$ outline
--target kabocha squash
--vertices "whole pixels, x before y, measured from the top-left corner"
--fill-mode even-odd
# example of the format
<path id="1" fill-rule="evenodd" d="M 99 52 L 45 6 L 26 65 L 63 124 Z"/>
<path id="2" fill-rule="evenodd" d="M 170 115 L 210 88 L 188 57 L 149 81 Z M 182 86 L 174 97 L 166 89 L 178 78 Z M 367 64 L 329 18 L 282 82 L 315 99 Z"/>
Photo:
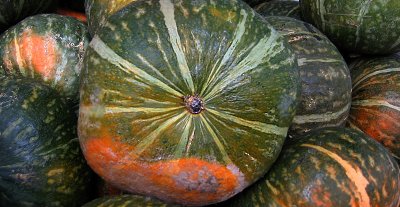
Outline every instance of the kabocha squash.
<path id="1" fill-rule="evenodd" d="M 299 1 L 287 1 L 274 0 L 270 1 L 267 1 L 256 6 L 254 8 L 257 12 L 263 16 L 285 16 L 290 17 L 301 20 L 301 15 Z"/>
<path id="2" fill-rule="evenodd" d="M 206 205 L 224 200 L 232 196 L 265 174 L 280 152 L 295 111 L 297 93 L 299 86 L 295 56 L 290 47 L 276 31 L 247 5 L 241 1 L 178 1 L 136 1 L 108 18 L 108 22 L 93 38 L 87 50 L 81 82 L 81 94 L 78 130 L 82 148 L 89 165 L 104 179 L 117 187 L 131 192 L 153 196 L 166 201 L 189 205 Z"/>
<path id="3" fill-rule="evenodd" d="M 9 79 L 1 76 L 0 81 L 0 188 L 0 206 L 79 206 L 87 202 L 90 197 L 89 185 L 91 180 L 91 172 L 81 152 L 76 133 L 76 114 L 70 110 L 65 100 L 59 96 L 57 92 L 42 83 L 33 80 Z"/>
<path id="4" fill-rule="evenodd" d="M 300 5 L 304 20 L 311 23 L 327 35 L 332 42 L 343 51 L 359 54 L 391 54 L 400 51 L 400 0 L 307 0 L 300 0 Z"/>
<path id="5" fill-rule="evenodd" d="M 94 36 L 96 32 L 100 27 L 106 23 L 107 18 L 119 10 L 128 5 L 128 4 L 138 0 L 85 0 L 85 12 L 87 16 L 88 21 L 88 25 L 89 31 L 92 36 Z"/>
<path id="6" fill-rule="evenodd" d="M 360 58 L 354 61 L 350 64 L 353 82 L 352 103 L 348 122 L 350 127 L 361 130 L 388 148 L 396 156 L 400 159 L 400 70 L 400 57 L 390 56 L 392 57 L 366 58 Z"/>
<path id="7" fill-rule="evenodd" d="M 75 18 L 54 14 L 40 14 L 25 19 L 1 35 L 0 40 L 0 76 L 24 77 L 35 78 L 43 81 L 57 90 L 72 103 L 78 103 L 79 95 L 79 79 L 85 50 L 89 42 L 89 34 L 85 25 Z"/>
<path id="8" fill-rule="evenodd" d="M 343 126 L 348 116 L 351 103 L 351 81 L 349 69 L 341 54 L 329 39 L 316 28 L 310 24 L 302 21 L 287 17 L 267 16 L 266 20 L 273 25 L 275 29 L 281 33 L 288 41 L 293 48 L 298 61 L 301 82 L 300 99 L 296 114 L 289 130 L 289 136 L 294 137 L 310 130 L 330 126 Z"/>
<path id="9" fill-rule="evenodd" d="M 0 0 L 0 33 L 4 31 L 13 25 L 17 23 L 26 17 L 41 13 L 46 11 L 53 6 L 56 1 L 54 0 Z"/>
<path id="10" fill-rule="evenodd" d="M 177 205 L 173 205 L 167 204 L 159 200 L 157 200 L 153 198 L 143 196 L 135 195 L 120 195 L 118 196 L 110 196 L 98 198 L 82 206 L 83 207 L 117 207 L 121 206 L 128 207 L 178 207 Z"/>
<path id="11" fill-rule="evenodd" d="M 230 207 L 262 206 L 267 207 L 296 206 L 323 207 L 397 207 L 400 203 L 400 173 L 399 166 L 387 150 L 380 144 L 363 133 L 353 129 L 335 127 L 316 130 L 312 131 L 289 145 L 285 146 L 279 158 L 264 178 L 260 179 L 257 183 L 245 190 L 230 202 Z"/>

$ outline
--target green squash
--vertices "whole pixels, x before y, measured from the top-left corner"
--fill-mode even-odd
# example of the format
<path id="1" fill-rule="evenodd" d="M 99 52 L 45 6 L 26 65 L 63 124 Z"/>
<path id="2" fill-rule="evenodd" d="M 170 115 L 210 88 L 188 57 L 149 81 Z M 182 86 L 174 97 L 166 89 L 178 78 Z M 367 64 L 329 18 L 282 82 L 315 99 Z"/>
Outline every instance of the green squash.
<path id="1" fill-rule="evenodd" d="M 54 6 L 55 0 L 0 0 L 0 33 L 4 31 L 13 25 L 17 23 L 26 17 L 45 12 L 48 12 L 51 7 Z"/>
<path id="2" fill-rule="evenodd" d="M 85 0 L 85 11 L 87 18 L 89 31 L 92 36 L 94 36 L 97 31 L 100 28 L 106 23 L 107 18 L 113 14 L 129 4 L 130 3 L 135 1 L 137 0 Z"/>
<path id="3" fill-rule="evenodd" d="M 178 207 L 175 205 L 167 204 L 163 202 L 153 198 L 137 195 L 120 195 L 118 196 L 111 196 L 101 197 L 94 200 L 82 206 L 83 207 L 137 207 L 174 207 L 172 206 Z"/>
<path id="4" fill-rule="evenodd" d="M 400 158 L 400 70 L 400 57 L 390 56 L 385 57 L 365 58 L 356 59 L 350 64 L 352 80 L 353 80 L 352 104 L 348 121 L 350 127 L 360 130 L 364 132 L 385 146 L 398 158 Z"/>
<path id="5" fill-rule="evenodd" d="M 230 207 L 251 207 L 255 206 L 272 207 L 290 206 L 325 207 L 398 207 L 400 203 L 400 173 L 399 166 L 389 152 L 380 144 L 363 133 L 353 129 L 333 127 L 312 131 L 284 148 L 279 158 L 265 177 L 230 201 Z"/>
<path id="6" fill-rule="evenodd" d="M 334 44 L 343 51 L 358 54 L 391 54 L 400 51 L 400 0 L 317 0 L 300 0 L 300 5 L 304 20 L 311 23 L 327 35 Z"/>
<path id="7" fill-rule="evenodd" d="M 40 14 L 26 18 L 0 36 L 0 76 L 21 77 L 27 77 L 37 79 L 42 81 L 54 88 L 71 102 L 75 104 L 79 102 L 79 82 L 84 53 L 89 42 L 89 34 L 85 25 L 75 18 L 53 14 Z"/>
<path id="8" fill-rule="evenodd" d="M 351 83 L 350 72 L 347 64 L 341 54 L 329 39 L 316 28 L 310 24 L 299 20 L 287 17 L 267 16 L 266 20 L 274 26 L 288 41 L 292 47 L 297 57 L 301 81 L 300 100 L 295 117 L 289 131 L 289 136 L 294 137 L 314 129 L 332 126 L 343 126 L 348 116 L 351 104 Z"/>
<path id="9" fill-rule="evenodd" d="M 239 192 L 265 174 L 279 154 L 295 112 L 299 82 L 296 60 L 291 48 L 269 24 L 242 1 L 221 0 L 217 1 L 160 1 L 136 1 L 108 18 L 107 24 L 93 38 L 87 50 L 81 82 L 81 95 L 78 128 L 80 142 L 89 165 L 110 184 L 127 191 L 156 197 L 160 199 L 185 205 L 205 205 L 225 200 Z"/>
<path id="10" fill-rule="evenodd" d="M 301 15 L 299 1 L 291 1 L 289 0 L 285 1 L 277 0 L 273 0 L 271 1 L 267 1 L 256 6 L 254 8 L 257 12 L 263 16 L 285 16 L 301 20 Z"/>
<path id="11" fill-rule="evenodd" d="M 0 177 L 0 206 L 79 206 L 87 202 L 91 194 L 90 184 L 91 180 L 91 172 L 81 152 L 76 132 L 76 115 L 69 108 L 65 99 L 61 98 L 56 91 L 37 81 L 24 79 L 10 79 L 2 77 L 0 81 Z"/>

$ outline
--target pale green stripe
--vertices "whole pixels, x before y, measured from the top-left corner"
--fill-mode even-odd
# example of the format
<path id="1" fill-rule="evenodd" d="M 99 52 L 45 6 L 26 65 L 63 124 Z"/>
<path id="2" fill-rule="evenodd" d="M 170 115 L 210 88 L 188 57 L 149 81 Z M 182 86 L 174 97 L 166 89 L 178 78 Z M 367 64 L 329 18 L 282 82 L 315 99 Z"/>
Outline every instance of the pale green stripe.
<path id="1" fill-rule="evenodd" d="M 326 112 L 322 114 L 314 114 L 300 115 L 296 115 L 293 120 L 293 123 L 300 124 L 310 123 L 319 122 L 328 122 L 336 119 L 343 115 L 343 114 L 348 112 L 349 109 L 351 104 L 349 102 L 348 104 L 336 112 Z"/>
<path id="2" fill-rule="evenodd" d="M 341 60 L 329 58 L 317 58 L 313 59 L 307 58 L 299 58 L 298 60 L 298 64 L 299 66 L 303 66 L 307 64 L 307 63 L 314 62 L 333 63 L 343 63 L 343 61 Z"/>
<path id="3" fill-rule="evenodd" d="M 360 29 L 362 25 L 365 15 L 368 11 L 370 4 L 372 0 L 366 0 L 368 1 L 364 1 L 361 5 L 361 8 L 357 18 L 357 23 L 358 21 L 356 32 L 356 37 L 355 46 L 356 48 L 360 40 Z"/>
<path id="4" fill-rule="evenodd" d="M 169 119 L 162 124 L 156 129 L 154 130 L 137 145 L 136 145 L 134 151 L 133 149 L 133 154 L 137 156 L 141 156 L 139 155 L 148 148 L 160 135 L 172 125 L 182 118 L 186 115 L 187 116 L 188 115 L 186 111 L 185 111 L 180 114 L 170 119 Z"/>
<path id="5" fill-rule="evenodd" d="M 127 61 L 121 57 L 117 54 L 110 48 L 96 35 L 95 35 L 91 41 L 90 46 L 104 59 L 105 59 L 125 72 L 134 74 L 136 79 L 142 79 L 150 83 L 159 87 L 169 93 L 175 96 L 179 97 L 183 97 L 183 94 L 175 90 L 163 82 L 156 78 L 150 75 L 133 64 Z"/>
<path id="6" fill-rule="evenodd" d="M 122 107 L 105 107 L 105 113 L 107 114 L 126 113 L 138 113 L 140 112 L 148 114 L 151 113 L 164 113 L 172 111 L 179 109 L 184 108 L 184 106 L 179 106 L 181 107 L 170 107 L 158 108 L 140 107 L 128 107 L 130 108 Z"/>
<path id="7" fill-rule="evenodd" d="M 367 79 L 373 76 L 386 73 L 396 72 L 400 72 L 400 68 L 388 68 L 390 69 L 385 69 L 377 71 L 370 73 L 362 78 L 356 81 L 353 85 L 353 90 L 362 82 Z"/>
<path id="8" fill-rule="evenodd" d="M 226 151 L 223 145 L 219 139 L 217 134 L 216 133 L 212 128 L 208 122 L 208 121 L 204 116 L 203 114 L 200 114 L 200 119 L 201 117 L 202 122 L 205 126 L 208 131 L 212 137 L 220 152 L 225 163 L 227 164 L 231 164 L 233 163 L 229 157 L 229 156 Z"/>
<path id="9" fill-rule="evenodd" d="M 182 77 L 185 81 L 192 93 L 193 95 L 194 93 L 194 85 L 186 59 L 185 55 L 183 51 L 183 48 L 176 23 L 174 15 L 174 7 L 173 3 L 169 0 L 160 0 L 161 10 L 162 14 L 163 12 L 165 24 L 168 30 L 169 38 L 171 44 L 175 54 L 178 62 L 178 66 L 180 70 Z"/>
<path id="10" fill-rule="evenodd" d="M 288 127 L 280 127 L 275 125 L 263 123 L 262 122 L 246 120 L 229 114 L 220 112 L 212 109 L 207 109 L 207 112 L 209 112 L 219 117 L 233 122 L 240 125 L 245 126 L 263 133 L 269 134 L 273 134 L 281 136 L 285 136 L 287 135 Z"/>
<path id="11" fill-rule="evenodd" d="M 287 16 L 288 16 L 295 11 L 295 10 L 300 8 L 300 6 L 297 6 L 295 7 L 289 11 L 286 15 Z"/>
<path id="12" fill-rule="evenodd" d="M 217 67 L 217 64 L 215 64 L 210 73 L 205 84 L 204 85 L 200 94 L 204 94 L 203 93 L 212 80 L 214 80 L 223 66 L 225 66 L 227 62 L 232 56 L 235 50 L 242 38 L 246 30 L 247 13 L 243 9 L 239 12 L 243 17 L 237 25 L 236 28 L 232 42 Z"/>
<path id="13" fill-rule="evenodd" d="M 184 151 L 186 154 L 189 152 L 192 139 L 188 136 L 192 136 L 194 132 L 194 129 L 192 135 L 189 135 L 191 126 L 192 126 L 192 116 L 187 116 L 187 119 L 189 119 L 186 123 L 185 127 L 184 127 L 182 135 L 180 140 L 175 150 L 174 155 L 175 158 L 181 158 Z"/>
<path id="14" fill-rule="evenodd" d="M 390 48 L 390 50 L 391 50 L 399 46 L 400 44 L 400 35 L 399 38 L 394 42 Z"/>
<path id="15" fill-rule="evenodd" d="M 265 36 L 261 39 L 259 41 L 251 50 L 247 56 L 231 69 L 225 77 L 217 83 L 209 93 L 205 94 L 204 100 L 208 101 L 213 98 L 220 95 L 222 90 L 243 74 L 250 71 L 254 69 L 259 65 L 266 62 L 265 58 L 272 57 L 277 53 L 281 52 L 284 47 L 280 42 L 280 50 L 275 48 L 274 47 L 279 43 L 276 41 L 280 35 L 273 29 L 270 36 Z M 274 52 L 270 53 L 273 47 L 274 48 Z M 238 86 L 241 83 L 237 82 Z"/>
<path id="16" fill-rule="evenodd" d="M 326 0 L 318 0 L 318 2 L 316 4 L 319 14 L 319 15 L 321 19 L 322 26 L 322 30 L 325 31 L 326 22 L 325 17 L 326 13 L 327 13 L 324 5 L 325 1 Z"/>
<path id="17" fill-rule="evenodd" d="M 352 102 L 352 106 L 384 106 L 395 110 L 400 111 L 400 107 L 391 104 L 386 101 L 382 100 L 357 100 Z"/>
<path id="18" fill-rule="evenodd" d="M 11 133 L 15 130 L 20 128 L 18 126 L 23 122 L 22 118 L 19 118 L 14 121 L 10 123 L 9 124 L 3 131 L 4 132 L 0 132 L 0 134 L 4 137 L 10 136 L 10 132 Z"/>

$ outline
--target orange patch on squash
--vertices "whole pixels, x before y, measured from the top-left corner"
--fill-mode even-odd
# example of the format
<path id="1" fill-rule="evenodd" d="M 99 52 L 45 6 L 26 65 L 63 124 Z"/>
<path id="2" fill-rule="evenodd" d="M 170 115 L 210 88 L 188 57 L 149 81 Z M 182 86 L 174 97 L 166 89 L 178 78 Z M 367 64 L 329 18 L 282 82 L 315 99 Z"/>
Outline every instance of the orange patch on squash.
<path id="1" fill-rule="evenodd" d="M 135 193 L 152 195 L 164 200 L 172 202 L 177 202 L 187 205 L 204 205 L 221 201 L 229 198 L 244 188 L 239 171 L 223 165 L 206 161 L 196 158 L 183 158 L 175 160 L 166 160 L 150 162 L 143 160 L 132 154 L 133 147 L 123 143 L 116 141 L 109 137 L 102 138 L 90 138 L 83 142 L 83 150 L 88 163 L 92 168 L 95 171 L 107 181 L 120 188 Z"/>
<path id="2" fill-rule="evenodd" d="M 26 69 L 33 70 L 41 76 L 42 76 L 42 79 L 46 81 L 53 78 L 60 56 L 57 50 L 57 42 L 52 36 L 48 35 L 41 35 L 34 33 L 31 29 L 26 29 L 20 36 L 9 43 L 10 57 L 9 56 L 2 58 L 8 61 L 7 67 L 9 70 L 13 67 L 9 63 L 13 62 L 18 65 L 18 67 Z"/>

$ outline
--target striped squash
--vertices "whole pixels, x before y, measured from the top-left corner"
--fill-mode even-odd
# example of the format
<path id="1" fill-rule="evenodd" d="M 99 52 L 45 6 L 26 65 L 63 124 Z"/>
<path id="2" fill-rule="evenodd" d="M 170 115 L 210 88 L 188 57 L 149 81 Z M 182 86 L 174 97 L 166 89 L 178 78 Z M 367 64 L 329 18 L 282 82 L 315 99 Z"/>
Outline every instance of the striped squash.
<path id="1" fill-rule="evenodd" d="M 92 174 L 81 152 L 76 132 L 77 117 L 67 104 L 66 100 L 60 96 L 55 90 L 35 80 L 19 79 L 12 79 L 0 77 L 0 178 L 0 206 L 80 206 L 88 201 L 91 193 L 90 184 Z"/>
<path id="2" fill-rule="evenodd" d="M 384 147 L 363 133 L 353 129 L 336 127 L 316 130 L 308 133 L 283 149 L 281 155 L 266 176 L 237 196 L 230 203 L 230 207 L 251 207 L 258 206 L 269 207 L 296 206 L 319 207 L 398 207 L 400 203 L 400 172 L 398 164 Z"/>
<path id="3" fill-rule="evenodd" d="M 83 207 L 175 207 L 179 207 L 176 205 L 167 204 L 161 201 L 148 197 L 136 195 L 120 195 L 118 196 L 111 196 L 101 197 L 94 200 L 82 206 Z"/>
<path id="4" fill-rule="evenodd" d="M 349 69 L 345 61 L 340 53 L 327 37 L 312 25 L 302 21 L 287 17 L 267 16 L 266 19 L 270 23 L 285 37 L 293 48 L 297 58 L 300 74 L 301 81 L 300 100 L 295 117 L 289 131 L 289 136 L 294 137 L 313 129 L 331 126 L 340 126 L 344 125 L 349 113 L 351 98 L 351 81 Z"/>
<path id="5" fill-rule="evenodd" d="M 390 56 L 392 57 L 366 58 L 361 58 L 354 61 L 350 64 L 353 82 L 352 103 L 348 122 L 350 127 L 361 130 L 388 148 L 396 156 L 400 159 L 400 70 L 400 57 Z"/>
<path id="6" fill-rule="evenodd" d="M 94 36 L 96 32 L 102 25 L 106 23 L 106 19 L 114 13 L 126 6 L 130 3 L 135 1 L 137 0 L 85 0 L 85 11 L 87 18 L 88 24 L 88 28 L 91 35 Z"/>
<path id="7" fill-rule="evenodd" d="M 273 0 L 271 1 L 267 1 L 256 6 L 254 8 L 257 12 L 263 16 L 284 16 L 291 17 L 296 19 L 301 20 L 301 15 L 299 1 L 288 0 L 284 1 L 280 0 Z"/>
<path id="8" fill-rule="evenodd" d="M 53 6 L 56 1 L 54 0 L 0 0 L 0 33 L 4 32 L 7 29 L 11 26 L 17 23 L 26 17 L 45 12 L 47 12 L 49 8 Z"/>
<path id="9" fill-rule="evenodd" d="M 300 5 L 304 20 L 311 23 L 327 35 L 332 42 L 339 48 L 344 51 L 359 54 L 391 54 L 400 51 L 400 0 L 333 0 L 300 0 Z"/>
<path id="10" fill-rule="evenodd" d="M 155 196 L 163 200 L 189 205 L 206 205 L 224 200 L 232 196 L 265 174 L 280 152 L 295 111 L 298 83 L 298 73 L 294 53 L 281 36 L 270 25 L 243 2 L 229 0 L 179 1 L 161 0 L 157 1 L 139 1 L 131 4 L 108 18 L 107 26 L 103 27 L 92 40 L 86 54 L 82 82 L 78 128 L 81 145 L 89 165 L 108 182 L 126 191 Z"/>
<path id="11" fill-rule="evenodd" d="M 68 17 L 55 14 L 41 14 L 26 18 L 22 21 L 2 34 L 0 38 L 0 76 L 23 77 L 35 78 L 43 81 L 57 90 L 71 102 L 77 104 L 79 97 L 79 78 L 82 65 L 84 52 L 89 42 L 89 34 L 85 25 L 72 17 Z"/>

